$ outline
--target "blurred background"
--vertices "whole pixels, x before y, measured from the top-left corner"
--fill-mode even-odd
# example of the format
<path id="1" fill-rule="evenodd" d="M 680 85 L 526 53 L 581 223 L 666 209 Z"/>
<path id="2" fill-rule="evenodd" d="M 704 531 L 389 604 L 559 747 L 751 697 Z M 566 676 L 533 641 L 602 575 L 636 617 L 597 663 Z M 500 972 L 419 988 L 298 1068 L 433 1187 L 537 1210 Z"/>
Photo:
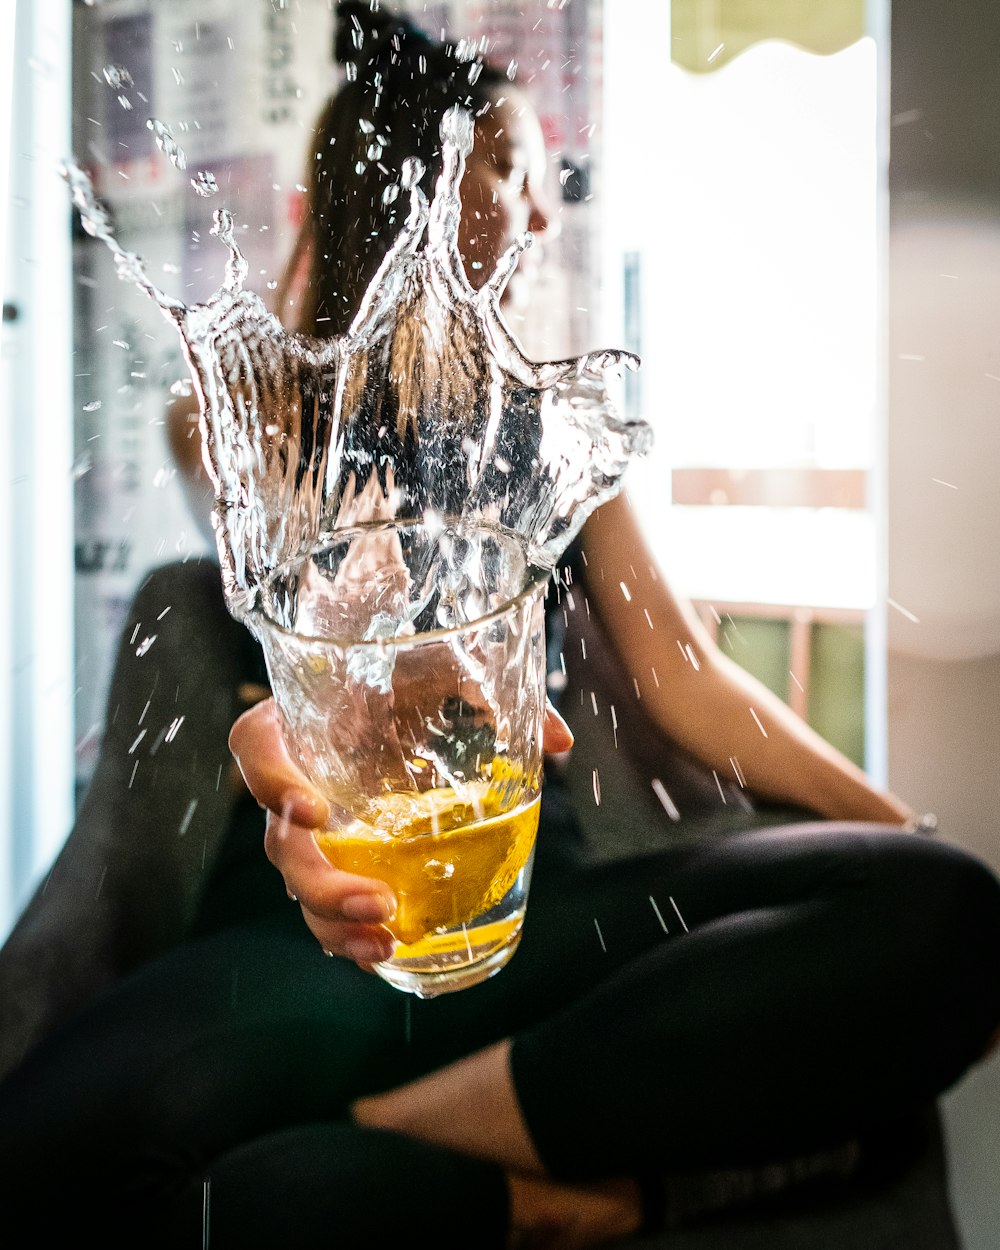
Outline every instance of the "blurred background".
<path id="1" fill-rule="evenodd" d="M 474 39 L 535 99 L 550 147 L 550 191 L 561 223 L 536 301 L 513 327 L 535 358 L 611 345 L 636 349 L 645 364 L 624 383 L 619 401 L 654 424 L 657 448 L 627 483 L 663 565 L 724 646 L 876 778 L 940 821 L 940 835 L 1000 864 L 1000 493 L 1000 132 L 997 125 L 999 12 L 983 0 L 956 7 L 920 0 L 477 0 L 397 3 L 432 34 Z M 66 836 L 100 744 L 110 663 L 125 609 L 146 569 L 207 551 L 209 540 L 188 512 L 166 447 L 164 417 L 188 378 L 175 333 L 142 294 L 117 280 L 108 249 L 81 232 L 58 169 L 70 154 L 91 174 L 123 245 L 139 253 L 162 288 L 189 303 L 205 299 L 221 282 L 225 250 L 209 233 L 215 206 L 233 210 L 255 290 L 274 291 L 299 218 L 311 124 L 342 71 L 332 61 L 333 0 L 17 0 L 0 16 L 0 219 L 3 260 L 2 414 L 0 652 L 0 935 L 5 934 Z M 975 1072 L 945 1100 L 953 1201 L 967 1250 L 1000 1246 L 1000 1062 Z M 185 159 L 168 161 L 147 121 L 167 124 Z M 219 191 L 206 197 L 192 184 L 211 172 Z"/>

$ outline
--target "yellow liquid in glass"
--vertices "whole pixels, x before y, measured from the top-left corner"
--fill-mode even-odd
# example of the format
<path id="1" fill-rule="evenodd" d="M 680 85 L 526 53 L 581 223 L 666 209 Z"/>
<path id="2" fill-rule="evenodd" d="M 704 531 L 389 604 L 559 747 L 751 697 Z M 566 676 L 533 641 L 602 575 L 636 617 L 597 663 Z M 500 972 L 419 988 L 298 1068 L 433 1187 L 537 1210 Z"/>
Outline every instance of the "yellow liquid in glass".
<path id="1" fill-rule="evenodd" d="M 539 819 L 539 797 L 504 812 L 498 810 L 501 799 L 484 783 L 464 788 L 461 796 L 448 786 L 419 793 L 389 793 L 379 801 L 378 831 L 360 821 L 342 832 L 316 831 L 317 843 L 337 869 L 386 881 L 397 897 L 397 915 L 388 926 L 403 948 L 397 948 L 396 959 L 422 954 L 425 940 L 441 930 L 467 925 L 501 901 L 515 883 L 533 847 Z M 520 914 L 497 924 L 508 929 L 520 924 Z"/>

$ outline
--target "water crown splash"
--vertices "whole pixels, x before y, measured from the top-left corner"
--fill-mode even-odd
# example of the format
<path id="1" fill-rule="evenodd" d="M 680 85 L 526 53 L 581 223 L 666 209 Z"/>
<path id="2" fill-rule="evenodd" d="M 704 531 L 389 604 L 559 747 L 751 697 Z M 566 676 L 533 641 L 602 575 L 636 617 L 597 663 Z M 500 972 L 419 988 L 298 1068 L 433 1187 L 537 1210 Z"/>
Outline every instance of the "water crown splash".
<path id="1" fill-rule="evenodd" d="M 257 609 L 288 629 L 335 622 L 348 632 L 366 618 L 368 636 L 390 637 L 419 628 L 448 626 L 497 605 L 477 598 L 475 567 L 491 534 L 513 535 L 523 558 L 510 572 L 510 594 L 520 592 L 531 570 L 551 570 L 593 509 L 617 493 L 630 458 L 646 453 L 652 438 L 648 424 L 619 416 L 608 394 L 608 371 L 639 366 L 637 357 L 622 351 L 598 351 L 574 359 L 537 363 L 528 359 L 501 316 L 500 298 L 530 236 L 513 243 L 484 287 L 475 291 L 467 280 L 458 247 L 461 177 L 473 140 L 472 115 L 456 106 L 442 120 L 443 167 L 430 205 L 418 185 L 422 170 L 416 161 L 405 165 L 402 183 L 410 198 L 409 215 L 372 281 L 348 333 L 324 341 L 288 332 L 244 284 L 248 272 L 228 210 L 215 210 L 213 232 L 230 250 L 223 285 L 206 303 L 189 306 L 169 297 L 149 279 L 140 259 L 120 246 L 85 174 L 72 164 L 65 172 L 85 228 L 113 250 L 120 277 L 144 289 L 178 330 L 200 402 L 204 458 L 216 492 L 213 521 L 228 609 L 252 628 Z M 356 535 L 350 561 L 332 580 L 316 557 L 347 529 L 392 520 L 419 521 L 442 538 L 430 547 L 421 577 L 394 578 L 394 551 L 374 534 Z M 381 580 L 358 601 L 359 569 L 367 575 L 381 567 Z M 303 595 L 303 587 L 316 587 L 318 570 L 326 593 Z M 371 594 L 379 598 L 380 612 L 372 614 Z"/>

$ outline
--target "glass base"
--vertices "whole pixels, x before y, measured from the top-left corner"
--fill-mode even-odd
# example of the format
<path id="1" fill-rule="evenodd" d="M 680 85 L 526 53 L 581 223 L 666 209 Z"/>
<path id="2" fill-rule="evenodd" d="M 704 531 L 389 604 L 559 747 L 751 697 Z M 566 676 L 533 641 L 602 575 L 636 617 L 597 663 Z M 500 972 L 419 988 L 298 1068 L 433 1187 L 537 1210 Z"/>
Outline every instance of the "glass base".
<path id="1" fill-rule="evenodd" d="M 381 978 L 397 989 L 427 999 L 476 985 L 492 977 L 507 964 L 519 944 L 524 913 L 522 908 L 515 916 L 470 928 L 464 927 L 423 941 L 415 947 L 403 948 L 390 960 L 377 964 L 374 969 Z"/>

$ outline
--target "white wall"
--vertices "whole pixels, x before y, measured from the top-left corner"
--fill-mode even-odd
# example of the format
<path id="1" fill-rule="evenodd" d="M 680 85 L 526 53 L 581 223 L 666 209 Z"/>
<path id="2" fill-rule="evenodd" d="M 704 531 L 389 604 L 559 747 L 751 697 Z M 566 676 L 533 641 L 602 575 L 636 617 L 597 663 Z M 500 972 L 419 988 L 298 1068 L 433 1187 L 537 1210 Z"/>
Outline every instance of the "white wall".
<path id="1" fill-rule="evenodd" d="M 896 206 L 890 235 L 889 576 L 889 753 L 891 785 L 918 808 L 937 813 L 942 835 L 979 854 L 1000 871 L 1000 488 L 1000 210 L 957 188 L 948 194 L 936 189 Z"/>
<path id="2" fill-rule="evenodd" d="M 888 593 L 898 606 L 889 612 L 888 709 L 889 783 L 919 809 L 937 813 L 942 837 L 975 853 L 1000 872 L 1000 412 L 1000 138 L 996 124 L 1000 11 L 986 2 L 954 7 L 926 0 L 892 6 L 893 119 L 891 160 Z M 1000 1055 L 969 1073 L 943 1100 L 953 1205 L 965 1250 L 995 1250 L 1000 1244 Z"/>

